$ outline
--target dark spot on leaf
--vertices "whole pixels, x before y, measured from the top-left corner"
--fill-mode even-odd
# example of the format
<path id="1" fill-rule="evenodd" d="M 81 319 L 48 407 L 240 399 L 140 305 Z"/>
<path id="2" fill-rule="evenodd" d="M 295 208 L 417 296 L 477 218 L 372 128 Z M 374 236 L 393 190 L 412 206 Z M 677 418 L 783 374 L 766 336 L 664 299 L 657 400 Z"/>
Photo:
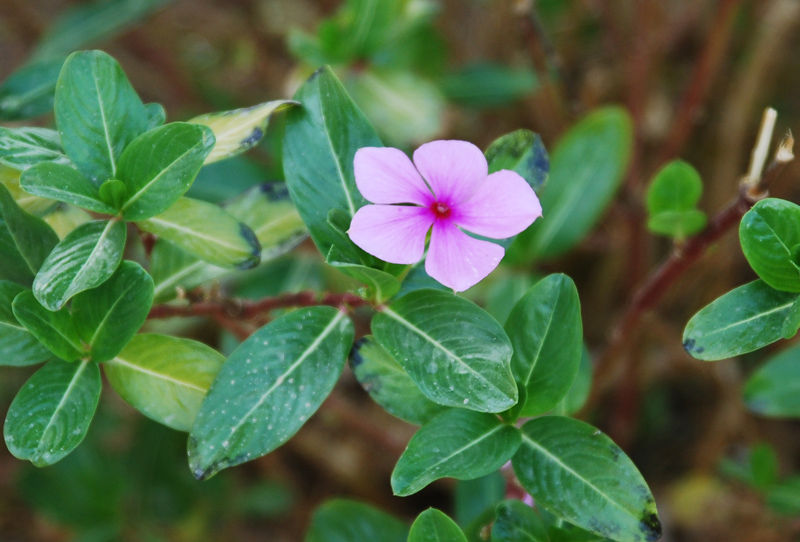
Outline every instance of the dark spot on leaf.
<path id="1" fill-rule="evenodd" d="M 251 252 L 249 257 L 238 265 L 237 264 L 237 269 L 249 269 L 256 266 L 260 263 L 261 255 L 261 245 L 252 229 L 244 224 L 240 224 L 240 234 L 252 248 Z"/>
<path id="2" fill-rule="evenodd" d="M 641 528 L 645 536 L 645 539 L 649 542 L 653 542 L 662 537 L 662 526 L 656 512 L 647 512 L 641 521 Z"/>
<path id="3" fill-rule="evenodd" d="M 354 370 L 364 362 L 363 358 L 360 354 L 360 349 L 367 341 L 366 337 L 362 337 L 355 342 L 351 351 L 350 360 L 350 367 Z"/>
<path id="4" fill-rule="evenodd" d="M 619 447 L 612 443 L 613 444 L 609 446 L 609 450 L 611 454 L 613 462 L 618 462 L 621 454 L 621 450 Z"/>
<path id="5" fill-rule="evenodd" d="M 289 198 L 289 192 L 287 187 L 284 183 L 272 182 L 267 182 L 259 185 L 261 192 L 266 195 L 268 200 L 273 202 L 277 201 L 281 201 Z"/>
<path id="6" fill-rule="evenodd" d="M 698 346 L 696 344 L 696 340 L 692 338 L 688 338 L 683 342 L 683 346 L 686 351 L 690 354 L 699 354 L 704 351 L 704 347 Z"/>
<path id="7" fill-rule="evenodd" d="M 256 127 L 249 136 L 240 142 L 240 145 L 245 148 L 249 148 L 255 145 L 260 141 L 264 134 L 263 130 L 259 127 Z"/>
<path id="8" fill-rule="evenodd" d="M 326 68 L 324 66 L 319 68 L 308 78 L 307 82 L 310 82 L 317 78 L 320 74 L 324 72 Z"/>

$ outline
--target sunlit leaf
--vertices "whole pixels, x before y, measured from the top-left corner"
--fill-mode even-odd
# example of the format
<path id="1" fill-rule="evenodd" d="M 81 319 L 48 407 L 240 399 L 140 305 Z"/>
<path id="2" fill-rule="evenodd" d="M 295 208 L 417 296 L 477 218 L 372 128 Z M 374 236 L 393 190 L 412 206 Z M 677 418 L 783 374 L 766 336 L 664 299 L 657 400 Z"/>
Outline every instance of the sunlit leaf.
<path id="1" fill-rule="evenodd" d="M 0 163 L 15 169 L 22 171 L 41 162 L 46 162 L 60 164 L 68 164 L 69 160 L 62 149 L 59 134 L 55 131 L 42 128 L 28 127 L 12 129 L 13 128 L 0 127 Z"/>
<path id="2" fill-rule="evenodd" d="M 99 195 L 97 187 L 79 172 L 70 166 L 56 163 L 40 163 L 24 171 L 20 178 L 21 187 L 30 194 L 71 204 L 100 213 L 115 214 L 115 209 L 104 202 Z"/>
<path id="3" fill-rule="evenodd" d="M 760 200 L 742 219 L 739 229 L 739 235 L 743 253 L 753 269 L 765 283 L 778 290 L 793 292 L 800 292 L 800 269 L 798 251 L 800 247 L 800 206 L 788 201 L 774 198 Z"/>

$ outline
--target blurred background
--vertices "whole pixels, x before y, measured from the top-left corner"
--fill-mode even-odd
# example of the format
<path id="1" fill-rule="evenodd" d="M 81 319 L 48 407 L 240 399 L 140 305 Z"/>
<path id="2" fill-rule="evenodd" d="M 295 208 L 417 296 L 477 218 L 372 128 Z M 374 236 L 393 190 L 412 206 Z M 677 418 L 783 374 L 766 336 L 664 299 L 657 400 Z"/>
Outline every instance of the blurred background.
<path id="1" fill-rule="evenodd" d="M 778 109 L 778 135 L 800 126 L 800 3 L 795 0 L 406 0 L 391 18 L 358 28 L 360 1 L 331 0 L 1 0 L 0 5 L 0 82 L 27 65 L 45 64 L 73 50 L 99 47 L 118 59 L 145 102 L 162 102 L 171 121 L 288 97 L 317 66 L 330 63 L 387 144 L 409 150 L 430 139 L 466 139 L 484 148 L 499 136 L 522 127 L 538 132 L 549 150 L 578 119 L 603 104 L 622 104 L 633 118 L 635 140 L 625 184 L 598 227 L 575 251 L 535 267 L 507 265 L 469 295 L 479 302 L 496 299 L 504 287 L 525 291 L 534 273 L 565 272 L 575 279 L 581 297 L 586 342 L 594 359 L 602 355 L 636 285 L 674 249 L 670 241 L 652 236 L 644 229 L 643 195 L 653 173 L 668 160 L 681 156 L 699 170 L 705 187 L 700 207 L 711 217 L 737 195 L 765 106 Z M 492 479 L 469 484 L 440 481 L 411 498 L 393 498 L 388 476 L 414 429 L 375 406 L 347 369 L 332 397 L 302 430 L 278 451 L 201 483 L 193 480 L 186 465 L 185 436 L 145 419 L 107 389 L 85 443 L 57 465 L 39 470 L 0 449 L 0 541 L 299 541 L 316 506 L 335 496 L 355 497 L 409 520 L 428 505 L 465 515 L 471 499 L 494 488 Z M 610 434 L 629 454 L 654 491 L 668 541 L 800 541 L 800 422 L 761 419 L 747 412 L 740 396 L 743 379 L 785 343 L 736 359 L 707 364 L 689 357 L 680 345 L 684 325 L 696 311 L 731 288 L 756 278 L 741 254 L 736 233 L 731 232 L 669 290 L 660 304 L 645 316 L 624 346 L 620 368 L 602 383 L 603 391 L 580 416 Z M 291 255 L 219 286 L 234 295 L 257 298 L 285 291 L 345 289 L 352 285 L 326 266 L 309 242 Z M 280 140 L 272 133 L 249 154 L 205 168 L 192 189 L 192 196 L 220 202 L 259 182 L 281 179 Z M 150 330 L 193 336 L 228 353 L 236 342 L 202 319 L 149 323 Z M 5 413 L 17 389 L 32 372 L 30 368 L 3 368 L 0 378 L 0 413 Z M 800 202 L 799 163 L 792 164 L 772 190 L 772 195 Z M 51 115 L 3 125 L 52 125 Z M 13 118 L 13 108 L 0 89 L 0 109 Z"/>

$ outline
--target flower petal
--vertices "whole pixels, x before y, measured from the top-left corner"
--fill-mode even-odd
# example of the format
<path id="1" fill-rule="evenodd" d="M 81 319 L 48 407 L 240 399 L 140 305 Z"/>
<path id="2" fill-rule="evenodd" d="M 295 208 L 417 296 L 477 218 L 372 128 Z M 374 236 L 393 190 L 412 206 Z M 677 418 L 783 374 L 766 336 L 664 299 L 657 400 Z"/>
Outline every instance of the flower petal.
<path id="1" fill-rule="evenodd" d="M 357 151 L 354 158 L 354 171 L 356 184 L 363 197 L 372 203 L 385 204 L 413 203 L 428 207 L 433 201 L 431 192 L 407 155 L 398 149 L 393 148 L 365 147 Z"/>
<path id="2" fill-rule="evenodd" d="M 517 172 L 502 170 L 488 176 L 471 198 L 457 207 L 452 218 L 457 225 L 473 233 L 495 239 L 504 239 L 518 234 L 532 224 L 534 220 L 542 216 L 542 209 L 538 198 L 528 183 Z"/>
<path id="3" fill-rule="evenodd" d="M 447 140 L 429 142 L 422 145 L 414 153 L 413 157 L 416 167 L 431 187 L 437 201 L 441 201 L 453 207 L 468 200 L 475 192 L 488 175 L 488 167 L 486 159 L 480 149 L 471 143 L 463 141 Z"/>
<path id="4" fill-rule="evenodd" d="M 429 275 L 444 285 L 458 292 L 466 290 L 480 281 L 496 268 L 504 255 L 504 249 L 493 243 L 472 238 L 458 229 L 451 220 L 437 220 L 433 226 L 426 264 L 426 270 Z"/>
<path id="5" fill-rule="evenodd" d="M 368 205 L 359 209 L 353 217 L 348 233 L 354 243 L 367 252 L 389 263 L 404 264 L 414 264 L 423 256 L 426 234 L 434 220 L 432 212 L 429 208 L 410 206 Z"/>

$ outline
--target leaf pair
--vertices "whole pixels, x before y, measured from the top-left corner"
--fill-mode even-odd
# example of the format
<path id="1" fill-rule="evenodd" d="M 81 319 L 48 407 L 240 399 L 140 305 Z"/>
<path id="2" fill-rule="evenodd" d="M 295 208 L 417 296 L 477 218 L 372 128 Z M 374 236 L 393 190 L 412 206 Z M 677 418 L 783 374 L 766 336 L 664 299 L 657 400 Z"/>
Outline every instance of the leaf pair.
<path id="1" fill-rule="evenodd" d="M 657 234 L 669 236 L 681 240 L 700 231 L 705 225 L 707 220 L 705 214 L 695 208 L 702 192 L 702 184 L 699 174 L 690 164 L 677 159 L 663 167 L 654 177 L 647 191 L 646 201 L 648 213 L 647 228 Z"/>

